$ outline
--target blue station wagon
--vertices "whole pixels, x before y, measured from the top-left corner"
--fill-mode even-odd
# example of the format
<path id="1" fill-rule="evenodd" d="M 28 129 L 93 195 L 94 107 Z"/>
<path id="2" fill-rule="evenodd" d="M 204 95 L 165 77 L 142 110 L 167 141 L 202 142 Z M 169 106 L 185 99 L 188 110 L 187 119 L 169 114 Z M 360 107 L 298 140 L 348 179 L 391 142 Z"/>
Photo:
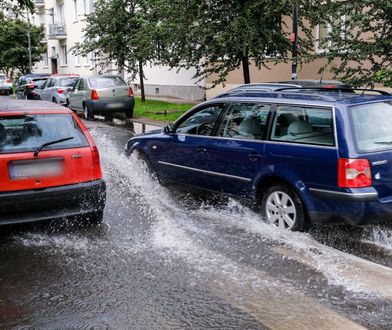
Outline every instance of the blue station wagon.
<path id="1" fill-rule="evenodd" d="M 313 223 L 347 223 L 357 225 L 383 222 L 392 220 L 392 96 L 349 93 L 326 93 L 318 91 L 285 91 L 260 94 L 256 97 L 230 97 L 213 99 L 196 106 L 163 130 L 146 133 L 131 138 L 126 145 L 126 154 L 135 152 L 159 178 L 212 191 L 220 192 L 256 201 L 265 220 L 281 228 L 304 231 Z"/>

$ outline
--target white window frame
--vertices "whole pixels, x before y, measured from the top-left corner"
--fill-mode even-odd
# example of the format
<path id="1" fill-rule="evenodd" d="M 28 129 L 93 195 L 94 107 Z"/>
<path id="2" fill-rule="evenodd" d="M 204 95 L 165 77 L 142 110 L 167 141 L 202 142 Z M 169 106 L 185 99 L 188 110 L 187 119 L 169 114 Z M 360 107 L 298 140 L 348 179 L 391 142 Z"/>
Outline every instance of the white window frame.
<path id="1" fill-rule="evenodd" d="M 81 65 L 81 59 L 80 55 L 76 55 L 75 58 L 75 66 L 80 67 Z"/>
<path id="2" fill-rule="evenodd" d="M 73 0 L 74 8 L 74 21 L 78 21 L 79 17 L 77 16 L 79 15 L 78 12 L 78 2 L 77 0 Z"/>
<path id="3" fill-rule="evenodd" d="M 49 65 L 49 62 L 48 53 L 46 52 L 43 57 L 44 66 L 46 69 Z"/>
<path id="4" fill-rule="evenodd" d="M 67 55 L 68 51 L 67 49 L 67 45 L 62 45 L 61 48 L 61 65 L 63 66 L 67 66 L 68 64 L 68 60 Z"/>
<path id="5" fill-rule="evenodd" d="M 320 45 L 320 25 L 319 23 L 316 27 L 316 37 L 315 50 L 317 54 L 321 54 L 328 53 L 329 51 L 332 47 L 332 41 L 328 39 L 327 43 L 326 48 L 321 48 Z M 341 15 L 340 18 L 341 27 L 340 36 L 341 40 L 343 40 L 346 38 L 346 34 L 345 29 L 347 17 L 346 15 Z M 332 25 L 329 23 L 326 24 L 327 30 L 327 35 L 331 34 L 332 32 Z M 342 49 L 341 51 L 342 53 L 348 51 Z"/>

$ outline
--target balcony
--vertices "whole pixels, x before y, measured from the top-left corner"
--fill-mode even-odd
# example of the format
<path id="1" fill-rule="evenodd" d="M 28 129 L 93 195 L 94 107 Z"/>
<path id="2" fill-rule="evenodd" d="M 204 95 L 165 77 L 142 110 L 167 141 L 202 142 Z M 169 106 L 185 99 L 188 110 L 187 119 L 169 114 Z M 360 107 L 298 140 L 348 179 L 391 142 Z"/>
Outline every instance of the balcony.
<path id="1" fill-rule="evenodd" d="M 35 7 L 39 8 L 41 7 L 45 7 L 45 1 L 43 0 L 36 0 L 34 1 Z"/>
<path id="2" fill-rule="evenodd" d="M 55 24 L 49 24 L 49 34 L 48 38 L 51 39 L 58 39 L 56 40 L 66 39 L 67 37 L 66 29 L 66 25 L 63 23 L 59 23 Z"/>

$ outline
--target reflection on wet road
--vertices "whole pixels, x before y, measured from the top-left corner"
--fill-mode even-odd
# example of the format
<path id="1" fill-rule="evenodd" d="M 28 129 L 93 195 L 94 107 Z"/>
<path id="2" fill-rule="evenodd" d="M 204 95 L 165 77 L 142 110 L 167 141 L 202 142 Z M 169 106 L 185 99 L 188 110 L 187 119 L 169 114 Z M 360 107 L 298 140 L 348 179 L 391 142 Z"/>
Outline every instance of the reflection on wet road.
<path id="1" fill-rule="evenodd" d="M 392 227 L 340 228 L 314 228 L 307 234 L 282 232 L 262 222 L 256 212 L 231 199 L 213 195 L 209 201 L 198 194 L 163 186 L 151 180 L 136 160 L 126 158 L 123 154 L 124 144 L 131 135 L 129 129 L 100 122 L 87 123 L 100 149 L 103 170 L 108 184 L 108 200 L 103 226 L 78 228 L 75 223 L 57 222 L 48 228 L 44 224 L 3 230 L 0 236 L 0 329 L 7 329 L 207 329 L 211 328 L 226 329 L 391 329 L 392 323 Z M 142 130 L 141 126 L 134 124 L 134 130 Z"/>

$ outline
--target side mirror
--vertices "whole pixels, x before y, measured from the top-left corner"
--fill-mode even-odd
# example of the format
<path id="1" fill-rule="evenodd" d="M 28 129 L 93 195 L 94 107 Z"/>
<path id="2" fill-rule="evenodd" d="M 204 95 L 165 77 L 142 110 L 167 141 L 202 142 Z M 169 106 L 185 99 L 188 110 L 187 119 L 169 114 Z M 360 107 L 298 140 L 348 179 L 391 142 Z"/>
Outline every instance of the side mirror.
<path id="1" fill-rule="evenodd" d="M 164 127 L 164 133 L 168 134 L 173 133 L 173 126 L 172 124 L 168 124 L 168 125 Z"/>

